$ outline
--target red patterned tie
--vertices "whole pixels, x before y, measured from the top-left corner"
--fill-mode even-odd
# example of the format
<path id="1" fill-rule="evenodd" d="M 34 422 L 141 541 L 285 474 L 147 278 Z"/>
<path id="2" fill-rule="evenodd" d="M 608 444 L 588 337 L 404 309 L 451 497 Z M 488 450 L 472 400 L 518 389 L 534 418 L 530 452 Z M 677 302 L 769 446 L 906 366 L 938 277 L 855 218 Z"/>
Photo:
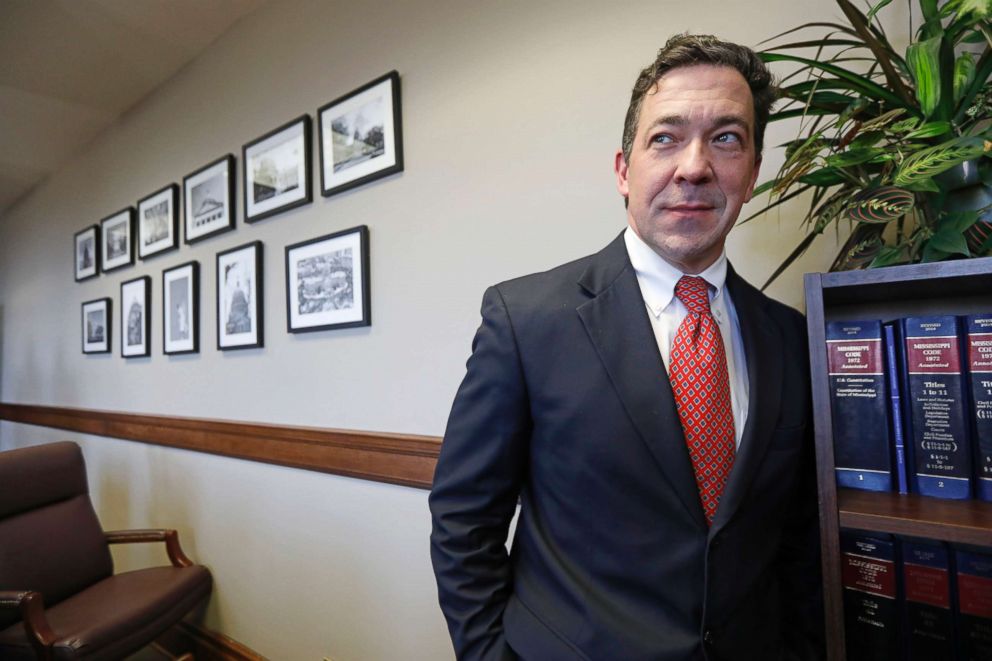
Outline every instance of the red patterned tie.
<path id="1" fill-rule="evenodd" d="M 689 311 L 677 330 L 670 356 L 669 376 L 707 521 L 712 522 L 734 461 L 735 437 L 726 354 L 721 335 L 710 309 L 707 283 L 699 276 L 683 276 L 676 285 L 675 295 Z"/>

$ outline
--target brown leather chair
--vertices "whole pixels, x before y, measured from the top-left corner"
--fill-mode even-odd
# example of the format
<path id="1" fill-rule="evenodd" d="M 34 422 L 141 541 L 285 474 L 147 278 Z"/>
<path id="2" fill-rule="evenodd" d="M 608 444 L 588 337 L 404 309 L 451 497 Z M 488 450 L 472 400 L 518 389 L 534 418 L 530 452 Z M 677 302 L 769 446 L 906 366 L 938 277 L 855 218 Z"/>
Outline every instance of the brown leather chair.
<path id="1" fill-rule="evenodd" d="M 174 624 L 210 593 L 212 580 L 208 569 L 194 564 L 182 553 L 175 530 L 103 531 L 90 501 L 82 452 L 76 443 L 63 442 L 0 452 L 0 659 L 119 659 L 145 646 Z M 171 565 L 115 574 L 108 544 L 164 541 Z"/>

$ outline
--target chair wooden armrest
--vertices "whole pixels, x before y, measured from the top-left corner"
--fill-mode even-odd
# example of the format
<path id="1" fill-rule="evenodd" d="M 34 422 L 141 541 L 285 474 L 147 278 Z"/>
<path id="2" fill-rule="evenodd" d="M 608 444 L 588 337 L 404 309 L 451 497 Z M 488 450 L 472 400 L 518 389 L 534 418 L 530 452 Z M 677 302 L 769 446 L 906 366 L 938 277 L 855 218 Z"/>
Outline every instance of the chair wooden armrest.
<path id="1" fill-rule="evenodd" d="M 194 564 L 184 553 L 180 545 L 177 531 L 173 529 L 137 529 L 135 530 L 105 531 L 105 538 L 108 544 L 157 542 L 164 541 L 169 559 L 174 567 L 189 567 Z"/>
<path id="2" fill-rule="evenodd" d="M 0 609 L 15 609 L 19 610 L 29 639 L 39 659 L 47 660 L 51 658 L 51 648 L 56 640 L 56 636 L 51 629 L 44 613 L 44 605 L 41 593 L 34 591 L 0 591 Z"/>

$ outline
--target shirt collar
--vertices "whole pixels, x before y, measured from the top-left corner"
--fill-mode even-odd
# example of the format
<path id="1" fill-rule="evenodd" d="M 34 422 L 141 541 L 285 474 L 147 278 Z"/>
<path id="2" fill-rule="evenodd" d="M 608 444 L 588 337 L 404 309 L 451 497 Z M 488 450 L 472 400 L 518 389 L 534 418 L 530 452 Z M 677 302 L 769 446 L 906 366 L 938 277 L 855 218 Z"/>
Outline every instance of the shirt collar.
<path id="1" fill-rule="evenodd" d="M 625 231 L 624 238 L 627 251 L 639 283 L 644 300 L 649 309 L 657 316 L 673 301 L 675 286 L 680 278 L 685 274 L 662 258 L 649 246 L 628 226 Z M 725 248 L 720 254 L 716 261 L 699 274 L 714 290 L 710 300 L 715 301 L 721 296 L 725 284 L 728 265 Z"/>

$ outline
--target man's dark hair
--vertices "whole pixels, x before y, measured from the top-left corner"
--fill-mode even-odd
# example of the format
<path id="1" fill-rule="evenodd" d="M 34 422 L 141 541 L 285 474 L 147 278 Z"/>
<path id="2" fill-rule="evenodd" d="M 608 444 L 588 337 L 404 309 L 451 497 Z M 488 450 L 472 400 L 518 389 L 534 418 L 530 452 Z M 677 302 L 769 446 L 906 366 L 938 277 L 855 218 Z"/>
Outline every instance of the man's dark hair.
<path id="1" fill-rule="evenodd" d="M 764 134 L 771 108 L 777 97 L 777 90 L 771 73 L 755 52 L 746 47 L 720 40 L 710 35 L 679 34 L 670 38 L 664 47 L 660 49 L 654 62 L 642 71 L 635 82 L 625 120 L 622 141 L 623 155 L 628 164 L 644 97 L 653 89 L 660 78 L 672 69 L 700 64 L 707 64 L 730 67 L 738 71 L 746 81 L 752 94 L 755 120 L 754 140 L 757 156 L 762 153 Z"/>

